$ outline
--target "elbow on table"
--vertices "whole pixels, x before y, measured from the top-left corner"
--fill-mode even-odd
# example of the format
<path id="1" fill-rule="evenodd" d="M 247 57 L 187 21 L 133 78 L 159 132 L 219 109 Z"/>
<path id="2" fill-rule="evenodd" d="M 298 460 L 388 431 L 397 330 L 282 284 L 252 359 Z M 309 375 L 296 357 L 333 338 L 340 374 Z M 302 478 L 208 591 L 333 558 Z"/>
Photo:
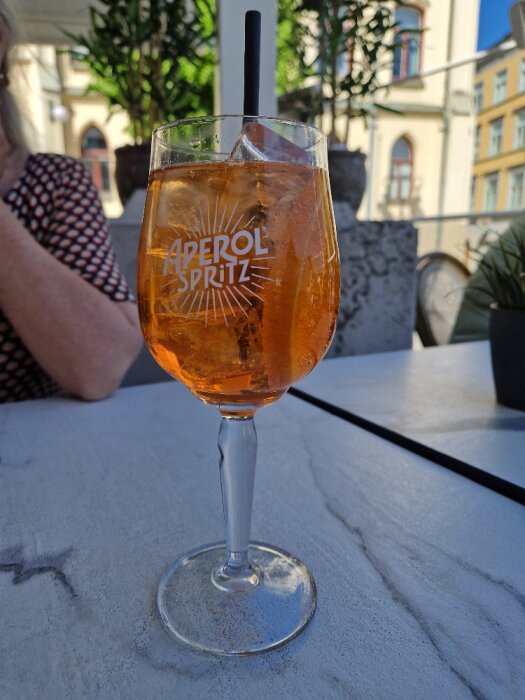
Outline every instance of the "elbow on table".
<path id="1" fill-rule="evenodd" d="M 120 353 L 117 357 L 113 356 L 109 358 L 97 369 L 91 368 L 87 371 L 81 371 L 75 374 L 64 388 L 67 392 L 84 401 L 98 401 L 109 397 L 119 388 L 126 373 L 139 353 L 143 342 L 141 334 L 138 333 L 128 345 L 126 352 Z"/>
<path id="2" fill-rule="evenodd" d="M 122 373 L 117 379 L 113 378 L 112 380 L 95 378 L 90 381 L 86 380 L 85 382 L 81 381 L 72 382 L 70 386 L 66 387 L 66 391 L 77 399 L 88 402 L 96 402 L 107 398 L 113 394 L 120 386 L 124 373 Z"/>

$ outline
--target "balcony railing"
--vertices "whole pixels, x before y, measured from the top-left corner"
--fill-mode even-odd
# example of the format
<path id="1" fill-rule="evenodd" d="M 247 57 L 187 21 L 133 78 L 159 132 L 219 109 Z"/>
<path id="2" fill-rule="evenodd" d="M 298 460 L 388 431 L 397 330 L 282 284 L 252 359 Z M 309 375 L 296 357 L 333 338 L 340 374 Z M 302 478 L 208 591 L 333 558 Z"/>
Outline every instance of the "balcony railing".
<path id="1" fill-rule="evenodd" d="M 468 212 L 460 214 L 446 215 L 438 217 L 416 217 L 411 219 L 418 230 L 418 256 L 435 251 L 445 252 L 457 258 L 472 270 L 477 266 L 478 252 L 482 253 L 487 246 L 496 239 L 497 235 L 505 230 L 522 212 L 518 211 L 492 211 L 488 212 Z"/>

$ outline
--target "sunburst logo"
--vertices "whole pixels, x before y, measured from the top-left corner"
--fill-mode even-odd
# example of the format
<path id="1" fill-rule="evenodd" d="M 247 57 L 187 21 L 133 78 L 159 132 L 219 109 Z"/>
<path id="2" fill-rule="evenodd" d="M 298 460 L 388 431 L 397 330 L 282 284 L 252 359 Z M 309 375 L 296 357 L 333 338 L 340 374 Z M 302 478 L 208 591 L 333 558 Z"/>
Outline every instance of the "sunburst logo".
<path id="1" fill-rule="evenodd" d="M 190 217 L 181 212 L 177 213 L 180 235 L 172 240 L 171 244 L 165 246 L 167 251 L 163 268 L 163 276 L 168 278 L 163 285 L 170 295 L 175 295 L 177 309 L 189 318 L 190 314 L 204 312 L 206 327 L 210 316 L 216 321 L 221 317 L 227 326 L 229 316 L 237 317 L 239 313 L 248 316 L 248 308 L 254 305 L 254 298 L 264 301 L 262 294 L 266 284 L 274 282 L 269 275 L 270 270 L 269 261 L 273 259 L 268 243 L 266 229 L 254 225 L 255 216 L 243 222 L 248 217 L 243 213 L 236 218 L 237 202 L 228 213 L 228 206 L 220 206 L 218 196 L 215 202 L 213 215 L 209 204 L 205 213 L 201 208 Z"/>

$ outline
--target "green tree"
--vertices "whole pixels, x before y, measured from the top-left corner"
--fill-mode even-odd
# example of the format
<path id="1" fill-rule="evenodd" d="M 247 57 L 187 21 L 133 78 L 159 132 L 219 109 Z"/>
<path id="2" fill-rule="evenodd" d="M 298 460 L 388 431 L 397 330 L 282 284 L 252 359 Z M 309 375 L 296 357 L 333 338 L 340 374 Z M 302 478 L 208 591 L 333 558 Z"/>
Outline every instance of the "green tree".
<path id="1" fill-rule="evenodd" d="M 87 89 L 107 98 L 111 112 L 117 109 L 124 109 L 129 117 L 133 137 L 136 144 L 150 140 L 152 129 L 161 123 L 213 111 L 213 97 L 215 18 L 215 0 L 193 0 L 187 3 L 176 0 L 101 0 L 102 9 L 90 7 L 90 26 L 86 35 L 66 33 L 76 46 L 73 50 L 76 59 L 86 64 L 95 78 Z"/>

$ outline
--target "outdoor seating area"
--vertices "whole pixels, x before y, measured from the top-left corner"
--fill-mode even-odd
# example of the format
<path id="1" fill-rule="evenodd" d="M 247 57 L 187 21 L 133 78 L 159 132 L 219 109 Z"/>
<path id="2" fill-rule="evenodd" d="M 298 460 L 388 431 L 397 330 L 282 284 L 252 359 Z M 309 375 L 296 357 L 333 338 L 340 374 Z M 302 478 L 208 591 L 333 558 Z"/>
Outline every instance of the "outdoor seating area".
<path id="1" fill-rule="evenodd" d="M 210 0 L 123 2 L 115 0 L 0 1 L 0 697 L 46 700 L 230 699 L 521 700 L 525 697 L 525 132 L 525 0 Z"/>

